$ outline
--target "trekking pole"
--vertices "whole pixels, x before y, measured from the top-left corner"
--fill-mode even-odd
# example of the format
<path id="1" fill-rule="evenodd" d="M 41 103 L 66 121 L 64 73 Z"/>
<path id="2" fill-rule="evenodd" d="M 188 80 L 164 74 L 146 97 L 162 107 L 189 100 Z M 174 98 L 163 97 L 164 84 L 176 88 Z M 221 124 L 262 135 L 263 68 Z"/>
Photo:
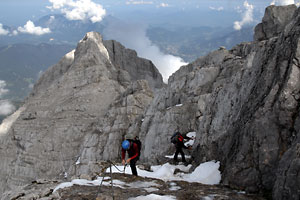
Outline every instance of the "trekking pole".
<path id="1" fill-rule="evenodd" d="M 110 169 L 111 183 L 111 191 L 113 200 L 114 200 L 114 196 L 113 185 L 112 170 L 112 163 L 110 163 Z"/>
<path id="2" fill-rule="evenodd" d="M 123 173 L 125 176 L 125 172 L 127 165 L 127 163 L 125 163 Z"/>

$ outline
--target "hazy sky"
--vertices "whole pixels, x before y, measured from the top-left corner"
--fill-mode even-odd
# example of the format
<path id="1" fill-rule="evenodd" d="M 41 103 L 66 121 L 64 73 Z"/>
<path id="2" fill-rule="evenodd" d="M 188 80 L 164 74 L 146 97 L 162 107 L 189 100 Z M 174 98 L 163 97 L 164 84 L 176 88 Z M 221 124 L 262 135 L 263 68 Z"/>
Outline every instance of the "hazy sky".
<path id="1" fill-rule="evenodd" d="M 157 12 L 161 13 L 179 10 L 188 12 L 188 10 L 198 10 L 201 12 L 211 10 L 218 12 L 230 11 L 233 12 L 243 12 L 244 0 L 92 0 L 97 4 L 101 4 L 108 14 L 111 14 L 117 16 L 122 15 L 123 18 L 125 13 L 129 13 L 134 10 L 135 11 Z M 58 10 L 52 11 L 47 7 L 51 6 L 51 0 L 0 0 L 0 23 L 4 25 L 22 26 L 29 20 L 35 21 L 42 16 L 53 13 L 58 13 Z M 259 12 L 263 13 L 265 7 L 275 0 L 247 0 L 248 4 L 253 5 L 254 12 Z M 290 2 L 294 0 L 277 0 L 277 2 Z M 59 0 L 62 1 L 80 1 L 78 0 Z"/>

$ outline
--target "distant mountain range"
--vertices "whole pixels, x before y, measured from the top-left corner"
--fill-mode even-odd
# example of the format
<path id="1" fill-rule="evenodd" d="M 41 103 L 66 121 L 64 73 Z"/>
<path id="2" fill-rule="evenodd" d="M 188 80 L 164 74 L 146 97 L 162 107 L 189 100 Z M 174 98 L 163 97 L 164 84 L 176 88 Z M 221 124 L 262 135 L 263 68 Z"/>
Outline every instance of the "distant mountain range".
<path id="1" fill-rule="evenodd" d="M 148 36 L 152 42 L 160 47 L 160 49 L 166 53 L 181 57 L 187 62 L 191 62 L 198 58 L 198 57 L 203 56 L 214 50 L 218 49 L 221 45 L 229 49 L 239 43 L 244 42 L 252 41 L 253 39 L 254 27 L 252 26 L 244 28 L 239 31 L 234 30 L 230 27 L 225 28 L 219 27 L 204 27 L 179 27 L 173 30 L 168 29 L 160 27 L 153 27 L 149 28 L 147 32 Z"/>

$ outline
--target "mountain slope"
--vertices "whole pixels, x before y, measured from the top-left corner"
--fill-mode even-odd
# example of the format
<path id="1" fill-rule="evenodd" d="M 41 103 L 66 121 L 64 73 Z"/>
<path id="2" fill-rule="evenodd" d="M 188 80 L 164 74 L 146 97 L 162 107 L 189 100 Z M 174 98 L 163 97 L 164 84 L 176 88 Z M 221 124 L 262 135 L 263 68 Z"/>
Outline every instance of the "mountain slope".
<path id="1" fill-rule="evenodd" d="M 262 193 L 272 199 L 299 199 L 300 139 L 300 63 L 299 45 L 300 33 L 300 9 L 293 5 L 282 7 L 269 6 L 261 23 L 255 29 L 255 41 L 238 45 L 230 50 L 222 48 L 196 60 L 190 64 L 182 67 L 170 77 L 168 85 L 163 84 L 161 76 L 151 62 L 137 57 L 135 52 L 127 49 L 114 41 L 103 42 L 99 33 L 88 33 L 79 43 L 76 49 L 65 56 L 58 64 L 53 66 L 41 77 L 27 101 L 14 115 L 16 119 L 8 131 L 0 132 L 0 155 L 2 159 L 0 163 L 0 193 L 15 189 L 16 186 L 26 184 L 37 179 L 61 179 L 84 174 L 93 174 L 100 170 L 102 160 L 119 160 L 122 140 L 139 136 L 143 144 L 140 163 L 152 164 L 164 161 L 164 156 L 174 152 L 174 148 L 169 139 L 175 130 L 183 132 L 195 131 L 197 135 L 191 163 L 196 164 L 209 160 L 220 160 L 223 185 L 249 192 Z M 77 166 L 76 161 L 80 158 L 81 165 Z"/>

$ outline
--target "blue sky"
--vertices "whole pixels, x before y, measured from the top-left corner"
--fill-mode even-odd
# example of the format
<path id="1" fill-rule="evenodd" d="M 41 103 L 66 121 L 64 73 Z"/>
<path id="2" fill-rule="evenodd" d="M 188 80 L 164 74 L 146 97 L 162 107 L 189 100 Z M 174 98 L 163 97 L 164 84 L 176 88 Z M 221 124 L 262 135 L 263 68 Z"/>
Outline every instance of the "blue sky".
<path id="1" fill-rule="evenodd" d="M 231 12 L 238 12 L 238 8 L 243 8 L 244 0 L 94 0 L 92 1 L 98 4 L 101 4 L 107 12 L 107 14 L 111 14 L 124 17 L 125 13 L 129 13 L 132 11 L 137 11 L 137 10 L 149 12 L 157 12 L 162 13 L 167 12 L 171 10 L 173 11 L 180 10 L 188 12 L 190 10 L 198 10 L 202 12 L 215 9 L 215 12 L 220 12 L 224 11 Z M 47 0 L 0 0 L 0 23 L 5 25 L 22 26 L 29 20 L 35 21 L 40 17 L 49 14 L 54 13 L 59 11 L 52 11 L 46 7 L 52 4 Z M 248 3 L 254 6 L 255 12 L 259 13 L 263 13 L 266 6 L 270 4 L 273 0 L 248 0 Z"/>

